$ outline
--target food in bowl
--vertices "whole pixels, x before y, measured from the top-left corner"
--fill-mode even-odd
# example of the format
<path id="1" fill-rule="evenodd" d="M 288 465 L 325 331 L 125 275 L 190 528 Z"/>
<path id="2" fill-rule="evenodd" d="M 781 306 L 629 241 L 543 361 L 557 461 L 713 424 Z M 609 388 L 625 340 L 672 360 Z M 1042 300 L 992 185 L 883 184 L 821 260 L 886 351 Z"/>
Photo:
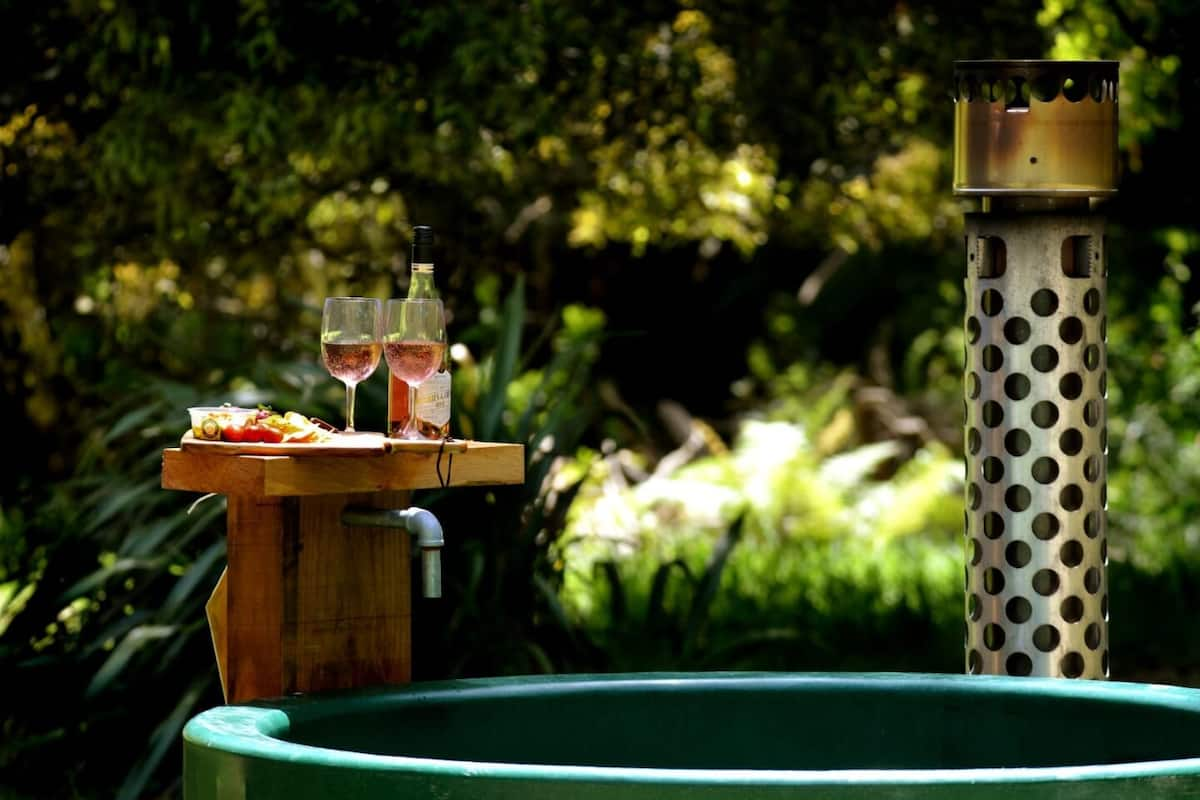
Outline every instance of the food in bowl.
<path id="1" fill-rule="evenodd" d="M 257 409 L 246 409 L 226 405 L 224 406 L 193 407 L 188 409 L 190 415 L 193 435 L 196 439 L 217 441 L 222 439 L 222 432 L 227 429 L 235 427 L 243 427 L 258 414 Z"/>

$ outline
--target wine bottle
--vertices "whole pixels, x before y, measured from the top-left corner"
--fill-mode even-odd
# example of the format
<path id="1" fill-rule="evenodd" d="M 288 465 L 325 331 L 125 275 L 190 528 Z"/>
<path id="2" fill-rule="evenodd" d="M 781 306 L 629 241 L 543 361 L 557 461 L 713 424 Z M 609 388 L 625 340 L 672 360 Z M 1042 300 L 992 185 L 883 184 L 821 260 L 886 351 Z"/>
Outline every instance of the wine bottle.
<path id="1" fill-rule="evenodd" d="M 429 439 L 441 439 L 449 436 L 451 381 L 449 370 L 449 348 L 446 347 L 441 369 L 412 392 L 411 386 L 397 376 L 389 374 L 388 410 L 388 436 L 399 436 L 404 429 L 414 408 L 417 416 L 415 428 L 422 437 Z M 435 286 L 433 257 L 434 235 L 430 226 L 415 226 L 413 230 L 410 281 L 407 294 L 408 299 L 438 299 L 439 295 Z"/>

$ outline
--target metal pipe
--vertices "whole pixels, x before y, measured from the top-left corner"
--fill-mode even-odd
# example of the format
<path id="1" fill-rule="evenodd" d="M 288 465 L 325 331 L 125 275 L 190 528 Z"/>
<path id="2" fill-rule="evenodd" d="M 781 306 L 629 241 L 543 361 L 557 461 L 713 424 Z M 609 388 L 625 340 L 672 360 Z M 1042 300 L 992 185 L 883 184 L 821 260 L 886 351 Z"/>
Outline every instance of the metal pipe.
<path id="1" fill-rule="evenodd" d="M 969 673 L 1105 679 L 1109 673 L 1106 520 L 1106 249 L 1103 218 L 1090 213 L 1092 200 L 1116 193 L 1118 65 L 1114 62 L 972 61 L 955 63 L 955 195 L 981 198 L 981 212 L 966 215 L 965 419 L 966 483 L 966 665 Z"/>
<path id="2" fill-rule="evenodd" d="M 348 506 L 343 511 L 341 520 L 343 525 L 353 527 L 377 527 L 400 528 L 415 536 L 417 545 L 421 549 L 422 563 L 422 584 L 423 596 L 427 598 L 441 598 L 442 592 L 440 551 L 444 544 L 443 528 L 436 516 L 428 510 L 416 507 L 405 509 L 381 509 L 357 506 Z"/>

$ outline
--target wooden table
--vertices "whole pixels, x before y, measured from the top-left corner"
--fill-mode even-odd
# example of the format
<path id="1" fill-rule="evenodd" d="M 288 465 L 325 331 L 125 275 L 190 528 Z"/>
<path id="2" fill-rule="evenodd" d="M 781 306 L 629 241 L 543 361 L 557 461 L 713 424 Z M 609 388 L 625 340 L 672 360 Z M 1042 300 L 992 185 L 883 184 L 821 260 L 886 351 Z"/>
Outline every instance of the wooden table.
<path id="1" fill-rule="evenodd" d="M 163 451 L 162 486 L 167 489 L 224 494 L 227 498 L 228 565 L 206 607 L 227 702 L 313 691 L 411 681 L 411 596 L 410 535 L 400 529 L 343 527 L 341 510 L 349 504 L 382 508 L 406 508 L 411 490 L 441 486 L 449 473 L 448 487 L 513 484 L 524 482 L 523 445 L 471 442 L 463 453 L 443 454 L 440 473 L 437 452 L 328 456 L 223 455 L 173 448 Z"/>

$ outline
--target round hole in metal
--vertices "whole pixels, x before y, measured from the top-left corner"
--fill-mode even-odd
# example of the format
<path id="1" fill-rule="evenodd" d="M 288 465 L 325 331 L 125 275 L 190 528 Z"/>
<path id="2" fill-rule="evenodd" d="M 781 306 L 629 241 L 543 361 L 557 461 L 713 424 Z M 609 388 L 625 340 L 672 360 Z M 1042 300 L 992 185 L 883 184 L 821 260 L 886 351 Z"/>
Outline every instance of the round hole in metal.
<path id="1" fill-rule="evenodd" d="M 982 670 L 982 658 L 980 653 L 977 650 L 973 649 L 969 651 L 968 660 L 968 670 L 970 674 L 980 674 Z"/>
<path id="2" fill-rule="evenodd" d="M 976 538 L 972 538 L 970 541 L 971 552 L 970 559 L 970 565 L 978 565 L 982 557 L 982 547 L 980 541 Z"/>
<path id="3" fill-rule="evenodd" d="M 1098 535 L 1100 526 L 1100 516 L 1098 511 L 1090 511 L 1085 515 L 1084 524 L 1084 532 L 1090 538 L 1094 538 Z"/>
<path id="4" fill-rule="evenodd" d="M 1107 649 L 1103 651 L 1101 661 L 1103 675 L 1107 678 L 1110 674 L 1109 653 Z"/>
<path id="5" fill-rule="evenodd" d="M 1108 564 L 1108 553 L 1107 538 L 1101 540 L 1100 551 L 1101 558 L 1101 562 L 1104 566 Z"/>
<path id="6" fill-rule="evenodd" d="M 1029 395 L 1031 388 L 1031 384 L 1029 378 L 1025 375 L 1021 373 L 1012 373 L 1005 379 L 1004 386 L 1006 396 L 1013 400 L 1018 401 L 1022 400 Z"/>
<path id="7" fill-rule="evenodd" d="M 982 603 L 980 597 L 974 593 L 970 593 L 968 600 L 968 613 L 971 620 L 976 621 L 981 618 L 982 608 Z"/>
<path id="8" fill-rule="evenodd" d="M 1004 442 L 1006 451 L 1014 456 L 1021 456 L 1028 452 L 1031 446 L 1031 440 L 1029 434 L 1022 429 L 1017 428 L 1009 431 L 1005 436 Z"/>
<path id="9" fill-rule="evenodd" d="M 981 387 L 978 374 L 972 371 L 967 374 L 966 382 L 967 394 L 969 398 L 974 399 L 979 396 Z"/>
<path id="10" fill-rule="evenodd" d="M 1082 545 L 1078 540 L 1070 539 L 1062 544 L 1059 553 L 1060 559 L 1065 566 L 1070 567 L 1075 567 L 1082 563 L 1084 552 Z"/>
<path id="11" fill-rule="evenodd" d="M 1090 427 L 1095 427 L 1099 421 L 1100 413 L 1100 401 L 1096 399 L 1086 401 L 1084 408 L 1083 415 L 1085 423 Z"/>
<path id="12" fill-rule="evenodd" d="M 1014 623 L 1021 624 L 1029 620 L 1032 614 L 1032 605 L 1025 597 L 1017 596 L 1010 599 L 1006 604 L 1005 609 L 1006 617 Z"/>
<path id="13" fill-rule="evenodd" d="M 1008 675 L 1013 676 L 1029 676 L 1032 672 L 1032 660 L 1028 655 L 1022 652 L 1017 652 L 1008 656 L 1006 660 L 1006 670 Z"/>
<path id="14" fill-rule="evenodd" d="M 995 567 L 990 567 L 984 570 L 984 579 L 983 584 L 985 592 L 991 595 L 998 595 L 1004 590 L 1005 580 L 1002 571 Z"/>
<path id="15" fill-rule="evenodd" d="M 991 483 L 996 483 L 1003 479 L 1004 473 L 1004 468 L 1003 463 L 998 457 L 988 457 L 983 460 L 982 467 L 982 474 L 985 480 Z"/>
<path id="16" fill-rule="evenodd" d="M 1049 401 L 1040 401 L 1034 405 L 1031 413 L 1031 417 L 1034 423 L 1039 427 L 1044 428 L 1048 428 L 1054 425 L 1057 421 L 1059 416 L 1059 412 L 1056 405 Z"/>
<path id="17" fill-rule="evenodd" d="M 1063 342 L 1069 344 L 1075 344 L 1079 342 L 1083 336 L 1084 328 L 1082 321 L 1078 317 L 1070 316 L 1062 320 L 1059 326 L 1059 335 Z"/>
<path id="18" fill-rule="evenodd" d="M 1075 484 L 1069 484 L 1061 490 L 1059 499 L 1063 508 L 1069 511 L 1073 511 L 1077 510 L 1082 506 L 1083 500 L 1083 493 L 1081 488 Z"/>
<path id="19" fill-rule="evenodd" d="M 1060 608 L 1061 614 L 1064 620 L 1070 623 L 1076 623 L 1082 619 L 1084 612 L 1084 604 L 1081 598 L 1074 596 L 1069 596 L 1062 601 Z"/>
<path id="20" fill-rule="evenodd" d="M 1101 641 L 1101 630 L 1098 623 L 1090 623 L 1085 630 L 1084 638 L 1086 646 L 1093 651 L 1099 648 Z"/>
<path id="21" fill-rule="evenodd" d="M 1100 436 L 1100 449 L 1102 453 L 1107 453 L 1108 449 L 1108 441 L 1107 426 L 1102 426 Z"/>
<path id="22" fill-rule="evenodd" d="M 1000 292 L 995 289 L 986 289 L 981 296 L 980 307 L 984 314 L 991 316 L 995 316 L 1001 312 L 1004 304 L 1003 297 Z"/>
<path id="23" fill-rule="evenodd" d="M 1107 370 L 1101 372 L 1099 383 L 1099 392 L 1101 397 L 1106 399 L 1108 397 L 1107 376 Z"/>
<path id="24" fill-rule="evenodd" d="M 1084 351 L 1084 365 L 1090 371 L 1096 370 L 1100 364 L 1100 350 L 1099 346 L 1095 344 L 1091 344 L 1086 347 Z"/>
<path id="25" fill-rule="evenodd" d="M 1099 591 L 1101 583 L 1101 570 L 1097 567 L 1088 567 L 1084 577 L 1084 584 L 1086 591 L 1090 594 L 1094 594 Z"/>
<path id="26" fill-rule="evenodd" d="M 1098 313 L 1100 309 L 1101 301 L 1099 290 L 1095 288 L 1091 288 L 1085 294 L 1083 303 L 1085 311 L 1090 315 L 1094 315 Z"/>
<path id="27" fill-rule="evenodd" d="M 1048 457 L 1040 457 L 1034 461 L 1031 471 L 1034 479 L 1038 482 L 1044 484 L 1052 483 L 1058 477 L 1059 469 L 1057 462 L 1053 459 Z"/>
<path id="28" fill-rule="evenodd" d="M 1034 631 L 1032 638 L 1035 647 L 1042 652 L 1049 652 L 1055 649 L 1058 645 L 1061 639 L 1060 635 L 1057 629 L 1051 625 L 1045 624 L 1037 627 Z"/>
<path id="29" fill-rule="evenodd" d="M 1031 306 L 1035 313 L 1041 316 L 1048 316 L 1052 314 L 1057 310 L 1059 301 L 1057 296 L 1051 289 L 1040 289 L 1033 294 L 1031 298 Z"/>
<path id="30" fill-rule="evenodd" d="M 1043 512 L 1036 515 L 1032 523 L 1032 528 L 1033 532 L 1037 538 L 1044 541 L 1054 538 L 1058 532 L 1060 527 L 1059 520 L 1052 514 Z"/>
<path id="31" fill-rule="evenodd" d="M 971 427 L 967 433 L 967 446 L 969 453 L 973 455 L 978 453 L 981 447 L 982 442 L 980 433 L 977 428 Z"/>
<path id="32" fill-rule="evenodd" d="M 1031 502 L 1031 496 L 1029 491 L 1025 486 L 1019 485 L 1015 485 L 1008 488 L 1005 493 L 1005 501 L 1006 507 L 1015 512 L 1020 512 L 1026 510 L 1029 506 Z"/>
<path id="33" fill-rule="evenodd" d="M 1095 482 L 1099 476 L 1099 461 L 1098 457 L 1093 455 L 1088 457 L 1085 461 L 1084 466 L 1084 477 L 1090 482 Z"/>
<path id="34" fill-rule="evenodd" d="M 1025 566 L 1030 562 L 1032 554 L 1031 549 L 1027 543 L 1017 540 L 1009 543 L 1005 550 L 1005 557 L 1008 564 L 1016 568 L 1021 568 Z"/>
<path id="35" fill-rule="evenodd" d="M 1059 382 L 1059 389 L 1062 396 L 1070 401 L 1079 398 L 1082 393 L 1083 387 L 1083 380 L 1079 373 L 1072 372 L 1062 376 Z M 977 396 L 978 388 L 978 377 L 972 372 L 971 376 L 975 378 L 974 391 L 977 393 L 970 396 L 974 397 Z"/>
<path id="36" fill-rule="evenodd" d="M 1050 569 L 1041 569 L 1036 572 L 1032 579 L 1032 588 L 1039 594 L 1043 596 L 1050 596 L 1056 592 L 1059 586 L 1060 580 L 1056 572 Z"/>
<path id="37" fill-rule="evenodd" d="M 987 371 L 994 372 L 1000 369 L 1003 365 L 1003 354 L 1000 348 L 995 345 L 989 345 L 984 348 L 982 358 L 983 368 Z"/>
<path id="38" fill-rule="evenodd" d="M 981 325 L 977 317 L 972 316 L 967 318 L 966 323 L 966 330 L 968 343 L 974 344 L 979 340 L 981 333 Z"/>
<path id="39" fill-rule="evenodd" d="M 997 427 L 1002 424 L 1004 417 L 1003 407 L 997 401 L 988 401 L 984 403 L 982 411 L 982 419 L 985 426 L 993 428 Z"/>
<path id="40" fill-rule="evenodd" d="M 1015 345 L 1023 344 L 1030 338 L 1031 332 L 1031 327 L 1028 321 L 1021 317 L 1013 317 L 1006 322 L 1003 329 L 1006 340 Z"/>
<path id="41" fill-rule="evenodd" d="M 1063 658 L 1060 663 L 1060 669 L 1063 675 L 1068 678 L 1077 678 L 1083 675 L 1085 667 L 1085 663 L 1082 655 L 1076 652 L 1069 652 Z"/>
<path id="42" fill-rule="evenodd" d="M 972 510 L 977 510 L 981 504 L 981 491 L 979 485 L 974 482 L 970 482 L 968 489 L 968 504 Z"/>
<path id="43" fill-rule="evenodd" d="M 1101 616 L 1104 621 L 1109 621 L 1108 595 L 1104 594 L 1101 601 Z"/>
<path id="44" fill-rule="evenodd" d="M 1064 431 L 1060 436 L 1059 441 L 1059 445 L 1062 452 L 1067 455 L 1076 455 L 1081 451 L 1083 444 L 1083 438 L 1081 432 L 1077 429 L 1071 428 Z"/>
<path id="45" fill-rule="evenodd" d="M 985 626 L 983 632 L 983 638 L 984 644 L 989 650 L 996 651 L 1000 650 L 1003 646 L 1006 638 L 1005 633 L 1002 627 L 995 623 L 990 623 Z"/>
<path id="46" fill-rule="evenodd" d="M 1002 536 L 1004 532 L 1005 526 L 1003 518 L 999 513 L 991 511 L 984 514 L 983 525 L 984 535 L 990 539 L 996 539 Z"/>
<path id="47" fill-rule="evenodd" d="M 1040 345 L 1034 349 L 1031 358 L 1031 362 L 1035 369 L 1041 372 L 1050 372 L 1057 366 L 1059 357 L 1056 349 L 1049 345 Z"/>
<path id="48" fill-rule="evenodd" d="M 1100 329 L 1100 335 L 1101 341 L 1107 342 L 1107 317 L 1106 315 L 1101 318 Z"/>

